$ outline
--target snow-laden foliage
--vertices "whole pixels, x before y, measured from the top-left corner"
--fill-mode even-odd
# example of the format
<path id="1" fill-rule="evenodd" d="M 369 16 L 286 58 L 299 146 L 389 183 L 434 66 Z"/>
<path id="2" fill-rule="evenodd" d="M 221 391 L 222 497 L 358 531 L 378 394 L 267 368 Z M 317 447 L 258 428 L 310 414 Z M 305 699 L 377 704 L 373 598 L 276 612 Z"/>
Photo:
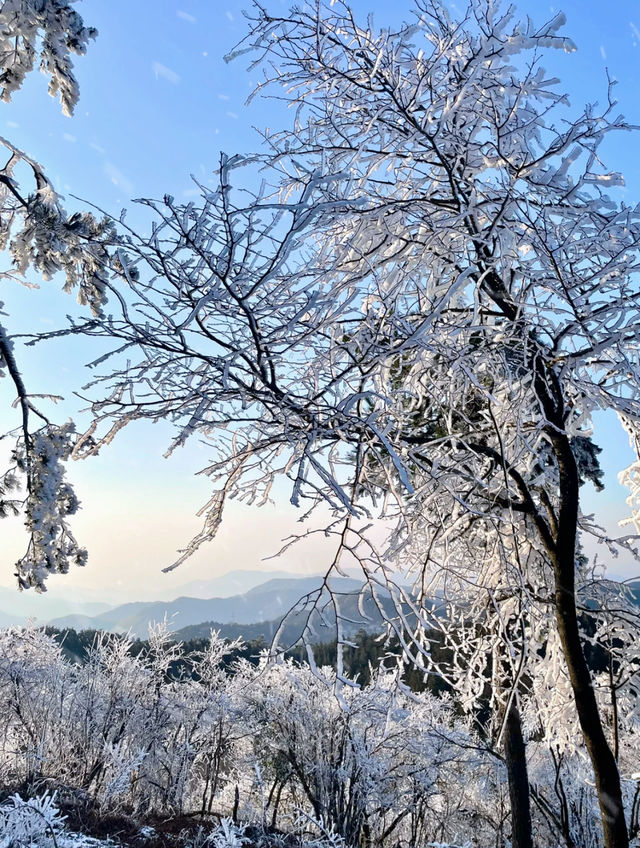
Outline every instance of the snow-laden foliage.
<path id="1" fill-rule="evenodd" d="M 56 835 L 58 835 L 63 825 L 63 821 L 55 804 L 55 797 L 44 795 L 31 798 L 25 801 L 16 793 L 6 802 L 0 806 L 0 844 L 5 848 L 15 845 L 34 846 L 34 848 L 48 848 L 57 844 Z"/>
<path id="2" fill-rule="evenodd" d="M 65 829 L 65 818 L 58 809 L 56 793 L 51 794 L 46 792 L 24 800 L 17 792 L 0 805 L 0 848 L 113 848 L 115 843 L 109 840 L 105 841 Z"/>
<path id="3" fill-rule="evenodd" d="M 68 216 L 43 167 L 31 157 L 3 137 L 0 141 L 7 159 L 0 171 L 0 247 L 9 249 L 15 264 L 15 272 L 5 272 L 21 281 L 31 266 L 47 280 L 61 270 L 66 276 L 66 290 L 79 287 L 79 302 L 89 304 L 94 311 L 99 310 L 104 298 L 104 269 L 106 257 L 102 244 L 111 227 L 107 220 L 99 221 L 86 211 Z M 22 85 L 27 74 L 33 70 L 36 59 L 40 55 L 39 69 L 50 77 L 49 94 L 54 97 L 59 95 L 63 112 L 70 116 L 79 98 L 78 84 L 73 74 L 71 54 L 84 55 L 89 40 L 96 37 L 98 31 L 86 25 L 68 0 L 7 0 L 0 7 L 0 98 L 8 103 Z M 33 185 L 23 185 L 27 177 Z"/>
<path id="4" fill-rule="evenodd" d="M 394 30 L 359 21 L 346 4 L 338 0 L 271 12 L 257 3 L 249 15 L 251 31 L 238 51 L 252 51 L 267 75 L 262 87 L 295 106 L 293 127 L 265 134 L 264 187 L 254 195 L 233 187 L 242 158 L 222 159 L 218 189 L 204 189 L 198 203 L 146 202 L 154 223 L 146 237 L 121 228 L 120 244 L 139 274 L 138 282 L 125 272 L 131 297 L 121 313 L 83 329 L 114 337 L 127 351 L 127 365 L 116 364 L 95 410 L 96 422 L 76 450 L 94 453 L 130 420 L 167 418 L 178 425 L 175 447 L 196 432 L 210 441 L 215 458 L 205 471 L 217 485 L 204 511 L 203 529 L 178 562 L 215 534 L 228 496 L 263 504 L 277 476 L 289 478 L 293 504 L 311 509 L 328 502 L 336 520 L 324 531 L 337 540 L 332 570 L 351 560 L 362 567 L 375 597 L 382 586 L 394 590 L 398 613 L 388 621 L 412 663 L 437 672 L 424 637 L 428 627 L 443 627 L 457 661 L 447 672 L 470 715 L 489 686 L 495 743 L 511 750 L 531 679 L 549 682 L 551 668 L 563 679 L 557 696 L 577 720 L 593 767 L 606 845 L 628 845 L 620 772 L 607 737 L 584 651 L 576 608 L 587 601 L 594 571 L 581 555 L 580 534 L 591 533 L 617 549 L 580 511 L 580 488 L 585 481 L 602 482 L 591 419 L 597 410 L 613 409 L 639 441 L 640 211 L 614 194 L 623 179 L 602 162 L 601 145 L 611 132 L 631 129 L 617 112 L 611 82 L 601 104 L 573 112 L 557 80 L 549 78 L 540 63 L 545 49 L 574 50 L 560 13 L 540 26 L 489 0 L 472 0 L 456 19 L 441 2 L 417 0 L 412 21 Z M 385 545 L 367 522 L 379 515 L 396 525 Z M 414 591 L 396 590 L 398 567 L 414 583 Z M 447 616 L 435 615 L 428 598 L 440 597 Z"/>
<path id="5" fill-rule="evenodd" d="M 67 213 L 41 165 L 5 138 L 0 138 L 4 159 L 0 171 L 0 249 L 8 251 L 14 265 L 1 271 L 3 279 L 36 288 L 29 276 L 34 270 L 47 281 L 60 272 L 64 277 L 64 291 L 78 290 L 78 301 L 99 316 L 105 301 L 108 259 L 106 242 L 113 237 L 113 224 L 106 219 L 98 220 L 89 212 Z M 28 540 L 27 552 L 16 565 L 19 588 L 44 590 L 47 573 L 67 571 L 72 564 L 83 565 L 87 554 L 76 543 L 65 520 L 77 509 L 77 500 L 64 476 L 61 463 L 68 458 L 73 442 L 73 425 L 54 425 L 36 404 L 38 396 L 30 394 L 22 377 L 8 329 L 10 322 L 4 315 L 0 329 L 0 376 L 8 377 L 13 385 L 20 424 L 9 435 L 16 439 L 12 467 L 0 476 L 0 515 L 25 511 Z M 68 0 L 7 0 L 0 5 L 0 99 L 9 101 L 39 58 L 40 69 L 50 77 L 49 94 L 59 96 L 64 114 L 71 114 L 80 94 L 73 72 L 71 54 L 82 55 L 97 31 L 85 25 Z M 32 427 L 34 417 L 42 422 L 38 430 Z"/>
<path id="6" fill-rule="evenodd" d="M 84 212 L 67 215 L 59 198 L 48 183 L 20 202 L 16 202 L 15 192 L 4 183 L 0 201 L 5 212 L 0 229 L 0 248 L 7 247 L 14 261 L 11 277 L 24 278 L 29 269 L 35 269 L 46 281 L 59 272 L 65 276 L 64 290 L 69 293 L 77 289 L 77 299 L 81 305 L 88 306 L 94 315 L 99 315 L 106 300 L 107 272 L 106 267 L 108 259 L 105 243 L 113 234 L 113 224 L 106 219 L 98 220 L 90 213 Z M 27 158 L 11 147 L 12 156 L 23 162 Z M 4 168 L 5 175 L 11 170 L 9 165 Z M 39 167 L 29 160 L 29 166 Z"/>
<path id="7" fill-rule="evenodd" d="M 236 824 L 230 817 L 226 817 L 221 820 L 219 827 L 211 833 L 208 840 L 214 848 L 241 848 L 250 842 L 245 836 L 246 826 Z"/>
<path id="8" fill-rule="evenodd" d="M 177 678 L 174 662 L 182 652 L 159 627 L 142 652 L 123 637 L 101 635 L 82 666 L 65 659 L 62 647 L 38 629 L 0 630 L 0 778 L 5 787 L 21 787 L 22 799 L 7 797 L 0 809 L 7 822 L 4 833 L 17 834 L 19 827 L 38 827 L 44 841 L 53 827 L 59 845 L 73 845 L 70 823 L 113 815 L 126 816 L 147 827 L 149 840 L 155 832 L 144 823 L 196 818 L 202 822 L 193 847 L 239 845 L 290 848 L 349 848 L 369 843 L 384 848 L 423 848 L 435 844 L 508 846 L 512 840 L 505 764 L 495 744 L 482 702 L 475 716 L 466 716 L 455 696 L 413 691 L 400 684 L 396 665 L 376 670 L 369 685 L 346 687 L 340 700 L 334 696 L 335 671 L 284 661 L 276 665 L 239 663 L 225 670 L 224 655 L 235 647 L 213 636 L 206 650 L 190 658 Z M 555 712 L 548 727 L 542 710 L 553 689 L 548 681 L 533 680 L 522 696 L 532 795 L 532 830 L 536 845 L 594 848 L 601 845 L 593 777 L 578 737 L 571 744 L 563 732 L 568 718 Z M 623 768 L 635 768 L 640 724 L 628 714 L 620 693 L 617 753 Z M 624 783 L 624 798 L 632 832 L 639 827 L 640 783 L 637 775 Z M 610 690 L 605 679 L 597 690 L 609 721 Z M 612 666 L 615 679 L 627 682 L 623 661 L 615 657 Z M 629 647 L 638 642 L 637 628 L 623 642 Z M 570 716 L 570 697 L 565 697 L 564 710 Z M 207 827 L 213 815 L 221 825 Z M 38 800 L 44 786 L 50 794 Z"/>
<path id="9" fill-rule="evenodd" d="M 72 8 L 73 0 L 5 0 L 0 9 L 0 98 L 6 102 L 10 101 L 13 94 L 20 89 L 27 74 L 34 69 L 34 64 L 39 54 L 41 71 L 50 77 L 49 94 L 54 97 L 59 96 L 64 114 L 71 115 L 79 97 L 79 88 L 73 73 L 71 54 L 84 55 L 89 39 L 96 38 L 97 30 L 92 27 L 86 27 L 80 15 Z"/>
<path id="10" fill-rule="evenodd" d="M 74 426 L 70 423 L 61 427 L 49 425 L 38 430 L 30 436 L 30 450 L 26 449 L 24 438 L 18 440 L 14 454 L 15 469 L 10 469 L 9 474 L 22 473 L 29 479 L 28 495 L 24 508 L 26 517 L 25 524 L 30 537 L 27 552 L 16 564 L 18 581 L 21 588 L 42 587 L 47 576 L 52 573 L 67 573 L 70 564 L 84 565 L 87 557 L 86 551 L 79 546 L 68 525 L 67 518 L 77 511 L 79 503 L 73 489 L 65 479 L 64 462 L 69 457 L 73 444 Z"/>

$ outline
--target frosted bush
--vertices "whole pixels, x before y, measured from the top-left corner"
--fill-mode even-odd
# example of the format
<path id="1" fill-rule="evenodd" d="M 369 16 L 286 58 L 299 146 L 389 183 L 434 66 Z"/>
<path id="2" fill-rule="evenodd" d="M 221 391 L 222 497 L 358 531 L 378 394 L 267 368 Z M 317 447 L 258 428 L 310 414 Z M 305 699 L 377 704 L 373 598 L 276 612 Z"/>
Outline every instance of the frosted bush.
<path id="1" fill-rule="evenodd" d="M 208 838 L 207 842 L 214 848 L 238 848 L 249 843 L 249 839 L 244 836 L 247 825 L 234 823 L 232 819 L 227 817 L 222 819 L 220 825 L 212 833 Z"/>
<path id="2" fill-rule="evenodd" d="M 110 840 L 103 841 L 82 834 L 66 831 L 64 827 L 65 817 L 61 815 L 56 802 L 56 793 L 45 793 L 26 800 L 22 799 L 19 794 L 15 794 L 0 807 L 0 848 L 109 848 L 115 844 Z"/>
<path id="3" fill-rule="evenodd" d="M 64 818 L 60 814 L 55 802 L 55 794 L 45 793 L 25 801 L 17 793 L 0 807 L 0 830 L 2 834 L 0 848 L 17 848 L 17 846 L 30 846 L 30 848 L 46 848 L 57 845 L 56 835 L 62 830 Z"/>

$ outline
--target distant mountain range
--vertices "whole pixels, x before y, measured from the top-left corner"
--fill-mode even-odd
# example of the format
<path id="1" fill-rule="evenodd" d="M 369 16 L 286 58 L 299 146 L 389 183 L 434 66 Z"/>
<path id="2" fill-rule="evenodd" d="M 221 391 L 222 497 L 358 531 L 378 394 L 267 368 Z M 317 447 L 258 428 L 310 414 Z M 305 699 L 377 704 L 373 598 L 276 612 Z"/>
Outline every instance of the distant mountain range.
<path id="1" fill-rule="evenodd" d="M 319 576 L 317 575 L 302 575 L 285 570 L 243 569 L 229 572 L 223 575 L 205 580 L 195 580 L 182 584 L 173 592 L 174 596 L 183 596 L 201 598 L 225 598 L 244 593 L 270 580 L 277 579 L 295 579 L 304 576 Z M 152 598 L 156 600 L 167 600 L 165 591 L 165 598 Z"/>
<path id="2" fill-rule="evenodd" d="M 271 620 L 243 624 L 208 621 L 178 629 L 174 634 L 176 639 L 183 642 L 193 639 L 207 639 L 213 629 L 222 637 L 230 640 L 241 638 L 246 641 L 263 639 L 268 645 L 279 630 L 279 644 L 284 648 L 298 643 L 305 629 L 310 642 L 317 643 L 332 641 L 336 638 L 336 622 L 335 609 L 329 599 L 328 593 L 324 592 L 315 609 L 307 608 L 293 610 L 282 625 L 282 617 Z M 380 609 L 373 599 L 369 588 L 362 590 L 362 583 L 350 590 L 349 585 L 357 581 L 342 581 L 333 587 L 341 593 L 336 596 L 342 622 L 343 637 L 352 638 L 358 631 L 379 632 L 383 629 L 383 617 Z M 394 611 L 390 597 L 381 596 L 378 601 L 389 616 Z"/>
<path id="3" fill-rule="evenodd" d="M 66 596 L 61 596 L 53 592 L 41 594 L 31 591 L 18 592 L 17 588 L 0 587 L 0 627 L 25 625 L 29 619 L 34 619 L 37 624 L 43 624 L 53 617 L 57 617 L 77 613 L 81 613 L 89 616 L 98 615 L 110 609 L 110 605 L 101 601 L 90 600 L 80 597 L 73 598 L 69 592 Z"/>
<path id="4" fill-rule="evenodd" d="M 270 643 L 285 616 L 286 620 L 281 632 L 281 643 L 289 645 L 297 642 L 305 626 L 310 629 L 313 642 L 331 641 L 335 636 L 335 611 L 321 576 L 304 577 L 281 571 L 238 570 L 208 581 L 193 581 L 181 587 L 199 595 L 212 589 L 219 594 L 207 598 L 185 595 L 170 601 L 141 601 L 112 606 L 91 600 L 41 596 L 0 587 L 0 627 L 25 624 L 30 617 L 35 617 L 38 625 L 48 624 L 59 629 L 102 630 L 120 633 L 130 632 L 136 638 L 147 639 L 150 625 L 166 621 L 168 629 L 181 641 L 208 637 L 212 629 L 225 638 L 262 639 Z M 331 591 L 338 599 L 344 632 L 347 638 L 360 630 L 376 631 L 381 629 L 383 616 L 368 590 L 362 591 L 362 580 L 342 576 L 330 580 Z M 640 605 L 640 580 L 629 584 L 636 602 Z M 379 600 L 385 613 L 391 612 L 391 599 L 383 595 Z M 311 601 L 315 601 L 315 609 L 311 609 Z"/>
<path id="5" fill-rule="evenodd" d="M 78 617 L 93 618 L 121 604 L 103 601 L 98 590 L 70 588 L 61 580 L 57 583 L 52 580 L 47 592 L 39 594 L 32 590 L 20 592 L 14 587 L 0 587 L 0 627 L 25 625 L 32 618 L 39 626 L 55 619 L 73 615 Z M 294 579 L 301 575 L 281 570 L 256 570 L 236 570 L 208 580 L 195 580 L 180 585 L 172 590 L 162 586 L 162 580 L 158 581 L 158 587 L 144 601 L 167 601 L 178 596 L 198 598 L 223 598 L 246 592 L 270 579 Z"/>
<path id="6" fill-rule="evenodd" d="M 59 629 L 71 628 L 77 630 L 95 629 L 116 632 L 129 632 L 139 638 L 147 638 L 150 625 L 166 620 L 168 631 L 174 632 L 206 622 L 207 632 L 213 627 L 218 628 L 222 625 L 248 625 L 264 622 L 277 622 L 308 593 L 319 594 L 323 577 L 274 578 L 243 593 L 226 598 L 215 597 L 207 599 L 181 597 L 169 602 L 136 602 L 121 605 L 92 616 L 73 614 L 51 619 L 48 624 Z M 361 581 L 345 578 L 335 578 L 330 581 L 331 589 L 338 593 L 357 596 L 362 586 Z M 323 602 L 329 598 L 325 590 Z M 358 616 L 361 622 L 367 621 L 362 616 Z"/>

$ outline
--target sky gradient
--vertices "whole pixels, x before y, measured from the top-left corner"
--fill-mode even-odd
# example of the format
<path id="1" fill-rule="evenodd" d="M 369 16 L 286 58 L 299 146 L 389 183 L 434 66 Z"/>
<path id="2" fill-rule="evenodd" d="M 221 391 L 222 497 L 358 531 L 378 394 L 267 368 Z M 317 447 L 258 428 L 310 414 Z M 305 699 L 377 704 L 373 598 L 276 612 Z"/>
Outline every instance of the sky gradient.
<path id="1" fill-rule="evenodd" d="M 246 56 L 226 65 L 222 58 L 247 31 L 242 12 L 250 0 L 195 0 L 178 4 L 161 0 L 85 0 L 77 5 L 86 23 L 97 27 L 100 35 L 75 65 L 82 95 L 74 117 L 64 119 L 57 103 L 46 95 L 46 78 L 33 73 L 11 104 L 0 104 L 0 133 L 41 162 L 69 207 L 82 206 L 70 196 L 78 195 L 115 214 L 134 197 L 172 195 L 184 199 L 196 193 L 190 174 L 207 183 L 223 150 L 229 154 L 257 149 L 260 138 L 251 127 L 282 126 L 292 118 L 282 106 L 256 98 L 249 107 L 244 103 L 260 77 L 248 69 Z M 255 510 L 231 507 L 218 538 L 177 573 L 165 576 L 159 572 L 199 527 L 195 512 L 210 497 L 206 479 L 192 476 L 207 462 L 207 448 L 195 441 L 168 461 L 161 458 L 172 434 L 168 425 L 130 427 L 101 457 L 73 465 L 68 473 L 85 508 L 74 521 L 75 534 L 90 551 L 89 566 L 50 583 L 61 591 L 96 592 L 108 600 L 142 599 L 160 592 L 171 598 L 181 583 L 238 568 L 257 568 L 262 557 L 277 552 L 281 539 L 294 530 L 297 514 L 280 489 L 278 506 Z M 620 82 L 615 90 L 621 112 L 633 123 L 640 124 L 640 4 L 626 0 L 604 5 L 600 0 L 571 0 L 559 7 L 528 1 L 516 5 L 541 25 L 561 8 L 569 18 L 564 32 L 578 44 L 577 53 L 549 52 L 542 64 L 562 81 L 574 108 L 606 97 L 606 71 Z M 99 346 L 65 340 L 18 353 L 30 392 L 50 392 L 66 396 L 55 418 L 75 417 L 83 402 L 72 394 L 91 377 L 82 365 L 100 352 Z M 78 313 L 72 298 L 62 294 L 57 279 L 32 292 L 3 281 L 2 294 L 10 333 L 60 327 L 67 312 Z M 611 532 L 624 513 L 626 492 L 616 483 L 616 473 L 633 459 L 625 436 L 612 418 L 600 416 L 595 439 L 602 446 L 607 488 L 603 494 L 586 493 L 585 508 L 596 513 Z M 623 134 L 606 142 L 606 164 L 625 173 L 625 202 L 640 202 L 640 135 Z M 3 536 L 0 585 L 12 585 L 12 565 L 26 545 L 19 519 L 0 524 Z M 321 570 L 329 549 L 314 544 L 293 551 L 268 567 L 314 571 Z M 360 16 L 372 11 L 378 24 L 395 23 L 408 14 L 409 4 L 354 0 L 352 7 Z M 15 426 L 6 412 L 12 400 L 8 385 L 1 385 L 0 393 L 3 427 Z M 637 569 L 621 561 L 611 565 L 614 572 L 628 577 Z M 287 7 L 285 0 L 268 0 L 267 8 Z"/>

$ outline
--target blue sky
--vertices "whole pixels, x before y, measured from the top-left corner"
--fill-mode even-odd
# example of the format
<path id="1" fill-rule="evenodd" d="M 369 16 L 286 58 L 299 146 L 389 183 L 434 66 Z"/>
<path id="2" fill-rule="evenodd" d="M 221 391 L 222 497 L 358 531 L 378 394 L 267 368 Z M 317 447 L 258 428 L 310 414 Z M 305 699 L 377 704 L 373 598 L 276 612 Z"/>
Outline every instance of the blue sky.
<path id="1" fill-rule="evenodd" d="M 216 166 L 221 150 L 231 153 L 255 150 L 260 140 L 251 127 L 280 126 L 291 117 L 279 104 L 256 99 L 249 108 L 244 102 L 258 80 L 258 71 L 248 71 L 246 57 L 226 65 L 222 58 L 247 31 L 242 12 L 250 0 L 135 0 L 83 0 L 77 7 L 87 23 L 97 27 L 100 34 L 85 56 L 75 61 L 82 97 L 73 118 L 62 117 L 58 104 L 46 95 L 46 78 L 34 73 L 11 104 L 0 104 L 0 132 L 41 162 L 70 207 L 74 193 L 116 214 L 133 197 L 173 194 L 180 199 L 194 190 L 190 173 L 206 183 Z M 90 566 L 64 578 L 65 591 L 96 589 L 110 598 L 139 597 L 161 585 L 168 597 L 181 582 L 241 567 L 254 568 L 262 555 L 274 552 L 296 517 L 285 503 L 267 512 L 232 510 L 219 539 L 177 575 L 161 577 L 159 570 L 198 525 L 193 513 L 207 498 L 206 482 L 191 475 L 206 462 L 207 450 L 196 443 L 168 463 L 161 458 L 170 434 L 167 427 L 134 428 L 99 459 L 72 467 L 70 475 L 86 508 L 75 523 L 78 535 L 90 551 Z M 621 110 L 632 123 L 640 124 L 640 0 L 618 0 L 607 5 L 598 0 L 570 0 L 559 7 L 530 1 L 517 4 L 520 11 L 542 24 L 561 8 L 569 18 L 565 31 L 578 45 L 577 53 L 548 52 L 544 65 L 561 79 L 575 109 L 585 101 L 602 100 L 606 93 L 605 69 L 620 82 L 615 90 Z M 71 393 L 89 378 L 81 365 L 93 354 L 90 346 L 65 341 L 20 354 L 27 383 L 32 392 L 50 391 L 67 397 L 57 417 L 74 414 L 81 403 Z M 3 282 L 1 300 L 5 301 L 10 332 L 53 327 L 74 309 L 73 299 L 61 294 L 56 280 L 34 293 Z M 616 483 L 615 474 L 632 459 L 625 436 L 607 416 L 598 420 L 598 439 L 603 448 L 608 490 L 600 496 L 588 495 L 586 503 L 612 529 L 625 512 L 624 491 Z M 623 134 L 606 144 L 607 164 L 625 173 L 625 200 L 640 202 L 640 135 Z M 13 562 L 22 548 L 19 522 L 5 522 L 0 584 L 10 585 Z M 372 11 L 378 24 L 394 23 L 407 14 L 409 4 L 354 1 L 352 7 L 361 17 Z M 276 566 L 314 570 L 322 565 L 323 550 L 309 548 L 293 554 Z M 287 7 L 287 0 L 266 0 L 270 9 Z M 1 409 L 8 407 L 7 387 L 2 386 Z M 628 574 L 622 561 L 612 570 Z M 248 541 L 248 527 L 261 543 Z"/>

